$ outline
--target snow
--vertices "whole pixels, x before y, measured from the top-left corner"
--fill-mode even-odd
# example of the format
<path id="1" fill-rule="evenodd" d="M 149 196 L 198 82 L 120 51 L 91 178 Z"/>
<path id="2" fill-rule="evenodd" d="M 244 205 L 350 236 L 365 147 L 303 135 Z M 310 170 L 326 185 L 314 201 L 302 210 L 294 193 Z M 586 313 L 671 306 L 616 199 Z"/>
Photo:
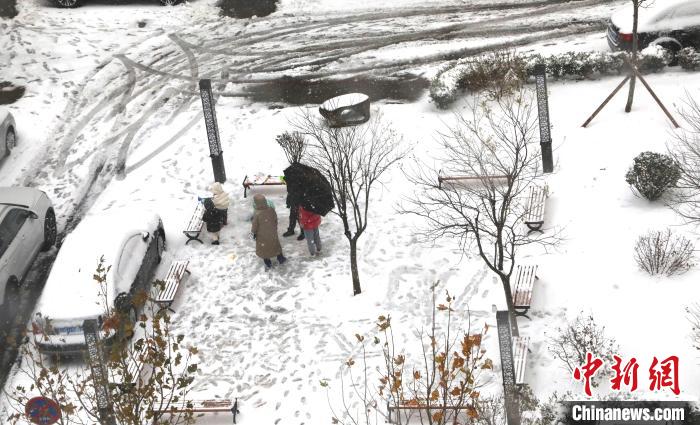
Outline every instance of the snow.
<path id="1" fill-rule="evenodd" d="M 134 237 L 140 240 L 143 232 L 150 234 L 157 228 L 159 217 L 139 210 L 115 209 L 107 212 L 94 213 L 83 218 L 80 224 L 65 238 L 46 283 L 36 309 L 44 317 L 48 317 L 56 321 L 75 320 L 95 318 L 104 312 L 104 296 L 100 292 L 100 287 L 93 277 L 100 259 L 103 255 L 106 266 L 112 266 L 107 275 L 107 298 L 111 304 L 118 292 L 128 292 L 128 288 L 118 287 L 118 282 L 132 282 L 141 261 L 129 261 L 129 270 L 118 270 L 122 249 Z M 135 258 L 144 258 L 146 243 L 128 245 L 137 248 L 124 253 Z"/>
<path id="2" fill-rule="evenodd" d="M 143 3 L 123 7 L 99 5 L 73 10 L 44 9 L 39 0 L 27 0 L 17 20 L 1 24 L 13 27 L 15 39 L 0 34 L 0 60 L 12 58 L 10 68 L 29 93 L 10 108 L 17 118 L 20 140 L 13 166 L 0 168 L 0 183 L 26 183 L 45 189 L 55 204 L 62 229 L 88 192 L 91 213 L 82 224 L 117 211 L 158 211 L 166 229 L 168 248 L 157 275 L 163 277 L 172 259 L 189 259 L 191 275 L 183 281 L 172 309 L 174 327 L 201 351 L 193 395 L 197 398 L 239 398 L 245 422 L 281 424 L 322 423 L 330 420 L 329 401 L 337 407 L 342 363 L 360 353 L 353 334 L 373 335 L 378 315 L 392 315 L 397 341 L 408 350 L 416 349 L 415 335 L 429 320 L 431 285 L 439 280 L 438 292 L 456 295 L 455 308 L 464 319 L 468 309 L 476 330 L 483 324 L 495 327 L 494 309 L 505 307 L 501 283 L 476 257 L 462 255 L 456 240 L 426 243 L 416 238 L 414 229 L 423 224 L 415 217 L 397 214 L 397 206 L 412 189 L 397 166 L 373 195 L 369 226 L 359 245 L 363 295 L 352 297 L 347 244 L 340 221 L 330 213 L 319 228 L 325 251 L 320 258 L 309 258 L 305 243 L 293 237 L 280 239 L 289 262 L 266 273 L 249 236 L 251 199 L 243 199 L 242 178 L 259 173 L 278 175 L 288 165 L 275 140 L 301 112 L 296 106 L 277 109 L 239 97 L 219 97 L 216 106 L 227 176 L 225 187 L 232 201 L 220 246 L 212 246 L 205 231 L 202 244 L 185 244 L 183 231 L 199 196 L 206 196 L 213 175 L 192 65 L 171 35 L 204 49 L 196 51 L 198 77 L 219 78 L 223 64 L 243 69 L 242 79 L 286 73 L 265 65 L 274 58 L 260 56 L 254 64 L 205 49 L 237 49 L 233 41 L 251 40 L 250 53 L 275 47 L 281 51 L 319 39 L 319 34 L 297 28 L 308 19 L 329 28 L 324 19 L 348 20 L 347 13 L 378 11 L 373 5 L 333 0 L 282 0 L 279 11 L 268 17 L 242 21 L 214 17 L 213 0 L 194 1 L 171 9 Z M 560 81 L 548 85 L 556 169 L 546 179 L 551 194 L 546 203 L 545 232 L 561 231 L 564 238 L 555 252 L 528 246 L 521 261 L 539 265 L 529 320 L 519 320 L 520 335 L 531 337 L 525 379 L 540 397 L 569 389 L 582 396 L 581 384 L 574 381 L 547 349 L 547 337 L 580 312 L 590 313 L 622 347 L 620 355 L 639 359 L 641 383 L 652 357 L 680 356 L 682 401 L 700 399 L 700 368 L 683 307 L 700 300 L 699 268 L 674 278 L 651 278 L 639 271 L 631 255 L 636 238 L 648 229 L 672 228 L 698 243 L 697 235 L 665 206 L 634 197 L 623 177 L 636 155 L 645 150 L 664 152 L 674 130 L 640 84 L 632 113 L 623 113 L 623 95 L 619 95 L 584 129 L 580 125 L 620 81 L 616 77 L 593 81 Z M 462 100 L 447 111 L 438 111 L 425 96 L 413 103 L 372 102 L 399 134 L 411 153 L 402 166 L 418 157 L 437 167 L 438 133 L 455 120 L 453 114 L 467 111 Z M 58 259 L 55 279 L 67 287 L 48 282 L 41 301 L 75 302 L 71 288 L 87 281 L 101 252 L 117 245 L 118 219 L 105 228 L 67 237 Z M 698 75 L 671 68 L 646 78 L 672 112 L 687 94 L 700 98 Z M 544 54 L 592 47 L 604 50 L 604 30 L 584 36 L 568 35 L 521 45 L 520 49 Z M 391 65 L 387 47 L 349 54 L 341 62 L 290 68 L 289 74 L 355 69 L 352 58 L 364 53 L 367 70 Z M 326 41 L 347 39 L 364 24 L 375 35 L 414 21 L 398 15 L 381 24 L 361 21 L 328 31 Z M 436 72 L 444 60 L 419 61 L 430 49 L 408 47 L 403 59 L 420 72 Z M 256 188 L 277 205 L 281 234 L 287 223 L 284 187 Z M 392 14 L 402 7 L 460 6 L 463 2 L 402 0 L 380 8 Z M 122 154 L 125 173 L 92 179 L 98 165 L 113 166 Z M 500 392 L 501 370 L 498 366 L 485 378 L 484 394 Z M 497 337 L 492 332 L 483 340 L 489 357 L 499 364 Z M 674 398 L 668 391 L 650 392 L 642 384 L 634 396 L 651 399 Z M 591 20 L 624 3 L 618 0 L 585 12 Z M 231 423 L 229 414 L 201 418 L 198 423 Z M 137 80 L 132 97 L 121 98 L 131 74 Z M 126 148 L 111 137 L 136 132 Z M 63 279 L 78 266 L 87 280 Z M 578 14 L 567 2 L 557 20 Z M 300 64 L 319 55 L 314 53 L 287 60 Z M 67 251 L 75 244 L 86 254 L 77 259 Z M 454 40 L 457 50 L 471 43 L 467 37 Z M 372 367 L 381 360 L 373 350 L 368 359 Z M 91 304 L 71 306 L 74 316 Z M 7 385 L 22 383 L 21 375 L 13 375 Z M 52 26 L 56 31 L 42 33 L 43 26 Z M 238 89 L 229 81 L 226 91 Z M 487 41 L 502 40 L 496 33 Z M 115 32 L 108 38 L 102 28 Z M 148 24 L 139 29 L 137 19 Z"/>
<path id="3" fill-rule="evenodd" d="M 361 93 L 350 93 L 338 96 L 333 98 L 329 99 L 322 103 L 320 107 L 325 110 L 330 111 L 350 106 L 356 105 L 365 101 L 369 99 L 369 96 Z"/>

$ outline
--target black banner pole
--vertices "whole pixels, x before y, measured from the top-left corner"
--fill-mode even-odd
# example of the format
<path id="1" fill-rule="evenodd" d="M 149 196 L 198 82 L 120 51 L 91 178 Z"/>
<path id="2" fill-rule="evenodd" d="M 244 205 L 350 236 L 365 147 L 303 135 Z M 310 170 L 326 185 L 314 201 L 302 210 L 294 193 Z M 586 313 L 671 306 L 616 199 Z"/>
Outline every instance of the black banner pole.
<path id="1" fill-rule="evenodd" d="M 203 79 L 199 81 L 200 95 L 202 102 L 204 118 L 213 170 L 215 181 L 221 183 L 226 182 L 226 176 L 219 134 L 213 97 L 211 87 L 211 80 L 207 79 Z"/>
<path id="2" fill-rule="evenodd" d="M 497 311 L 496 314 L 500 353 L 501 359 L 502 373 L 504 392 L 504 403 L 507 425 L 520 425 L 521 421 L 520 407 L 518 401 L 518 396 L 516 390 L 515 371 L 512 346 L 512 339 L 510 323 L 510 315 L 508 311 Z"/>
<path id="3" fill-rule="evenodd" d="M 538 110 L 540 133 L 540 141 L 542 157 L 543 172 L 550 173 L 553 171 L 552 143 L 551 137 L 549 113 L 548 106 L 548 99 L 546 81 L 546 70 L 544 64 L 539 64 L 535 66 L 535 75 Z"/>
<path id="4" fill-rule="evenodd" d="M 99 326 L 97 320 L 92 319 L 83 321 L 83 331 L 87 348 L 88 359 L 92 373 L 98 410 L 100 418 L 101 425 L 117 425 L 114 414 L 110 391 L 108 385 L 108 377 L 104 357 L 103 348 L 99 343 Z"/>

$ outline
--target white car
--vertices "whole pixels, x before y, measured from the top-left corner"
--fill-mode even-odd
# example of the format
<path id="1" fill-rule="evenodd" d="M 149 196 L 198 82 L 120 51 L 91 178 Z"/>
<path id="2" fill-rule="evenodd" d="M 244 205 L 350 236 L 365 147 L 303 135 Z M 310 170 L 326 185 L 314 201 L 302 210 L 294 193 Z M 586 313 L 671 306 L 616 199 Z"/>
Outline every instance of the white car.
<path id="1" fill-rule="evenodd" d="M 54 245 L 56 238 L 56 220 L 51 201 L 45 193 L 37 189 L 22 187 L 0 187 L 0 301 L 2 301 L 2 317 L 7 318 L 14 316 L 19 299 L 20 285 L 40 250 L 47 250 Z"/>
<path id="2" fill-rule="evenodd" d="M 148 291 L 165 247 L 165 233 L 159 216 L 151 213 L 118 211 L 114 212 L 102 212 L 86 216 L 65 239 L 57 256 L 36 307 L 34 330 L 42 335 L 38 340 L 38 347 L 41 352 L 49 354 L 63 354 L 80 353 L 86 348 L 82 325 L 86 319 L 97 319 L 101 324 L 107 309 L 115 309 L 126 314 L 134 324 L 138 313 L 138 306 L 131 302 L 133 296 L 141 290 Z M 103 292 L 99 284 L 94 278 L 101 257 L 105 258 L 103 266 L 108 267 L 106 287 Z M 117 337 L 129 337 L 110 329 L 103 331 L 102 337 L 108 345 Z"/>
<path id="3" fill-rule="evenodd" d="M 11 113 L 5 108 L 0 107 L 0 158 L 7 157 L 17 144 L 16 126 L 15 121 Z"/>

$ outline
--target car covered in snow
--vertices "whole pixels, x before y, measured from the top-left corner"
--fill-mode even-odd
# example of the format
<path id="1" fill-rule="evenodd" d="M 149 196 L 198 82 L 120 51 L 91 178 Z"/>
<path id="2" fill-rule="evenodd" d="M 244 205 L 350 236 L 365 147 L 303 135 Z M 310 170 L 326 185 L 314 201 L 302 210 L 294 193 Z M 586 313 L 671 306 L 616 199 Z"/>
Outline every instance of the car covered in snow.
<path id="1" fill-rule="evenodd" d="M 700 50 L 700 0 L 657 0 L 639 8 L 638 31 L 638 45 L 640 50 L 652 45 L 659 45 L 671 51 L 675 52 L 684 47 L 694 47 Z M 628 5 L 612 15 L 608 24 L 607 39 L 610 48 L 614 50 L 632 50 L 633 11 L 631 5 Z"/>
<path id="2" fill-rule="evenodd" d="M 55 4 L 59 7 L 66 8 L 74 8 L 80 6 L 84 0 L 53 0 Z M 183 0 L 159 0 L 162 5 L 175 5 L 181 2 Z"/>
<path id="3" fill-rule="evenodd" d="M 162 222 L 157 214 L 127 211 L 108 211 L 87 215 L 63 241 L 36 308 L 34 331 L 41 335 L 37 344 L 40 352 L 51 354 L 63 354 L 80 353 L 86 348 L 82 325 L 85 320 L 94 319 L 103 325 L 107 314 L 120 313 L 133 324 L 137 321 L 140 303 L 133 298 L 144 291 L 148 291 L 165 248 L 165 233 Z M 105 325 L 101 336 L 108 346 L 117 338 L 126 338 L 131 336 Z M 106 281 L 103 286 L 94 278 L 101 260 L 106 272 Z"/>
<path id="4" fill-rule="evenodd" d="M 11 113 L 5 108 L 0 107 L 0 158 L 8 156 L 13 148 L 16 146 L 17 142 L 16 126 L 15 121 Z"/>
<path id="5" fill-rule="evenodd" d="M 49 249 L 54 245 L 56 238 L 56 220 L 51 201 L 45 193 L 37 189 L 22 187 L 0 187 L 0 299 L 2 303 L 2 312 L 5 319 L 14 315 L 18 303 L 20 291 L 20 285 L 40 251 Z"/>

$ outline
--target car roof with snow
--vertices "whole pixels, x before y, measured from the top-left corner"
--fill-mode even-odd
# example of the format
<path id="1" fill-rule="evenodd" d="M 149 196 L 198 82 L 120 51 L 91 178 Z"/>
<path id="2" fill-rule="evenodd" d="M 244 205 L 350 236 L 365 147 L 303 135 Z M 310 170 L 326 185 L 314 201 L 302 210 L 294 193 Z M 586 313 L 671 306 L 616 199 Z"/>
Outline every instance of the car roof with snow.
<path id="1" fill-rule="evenodd" d="M 82 319 L 93 318 L 103 313 L 104 309 L 99 284 L 94 278 L 100 257 L 104 256 L 104 267 L 113 266 L 107 275 L 108 300 L 111 305 L 116 295 L 114 284 L 114 272 L 120 251 L 125 242 L 132 237 L 156 229 L 159 219 L 157 214 L 140 212 L 136 213 L 122 210 L 103 212 L 86 216 L 75 229 L 64 240 L 50 273 L 37 306 L 37 310 L 44 316 L 57 320 L 66 319 Z"/>
<path id="2" fill-rule="evenodd" d="M 22 187 L 0 187 L 0 204 L 11 204 L 32 207 L 41 196 L 42 192 L 34 188 Z"/>
<path id="3" fill-rule="evenodd" d="M 660 21 L 664 21 L 668 16 L 677 6 L 684 5 L 696 4 L 698 0 L 665 0 L 663 1 L 656 1 L 644 6 L 639 7 L 639 31 L 644 31 L 646 26 L 651 26 Z M 611 16 L 612 22 L 624 32 L 631 33 L 633 21 L 633 8 L 631 4 L 626 4 Z"/>

